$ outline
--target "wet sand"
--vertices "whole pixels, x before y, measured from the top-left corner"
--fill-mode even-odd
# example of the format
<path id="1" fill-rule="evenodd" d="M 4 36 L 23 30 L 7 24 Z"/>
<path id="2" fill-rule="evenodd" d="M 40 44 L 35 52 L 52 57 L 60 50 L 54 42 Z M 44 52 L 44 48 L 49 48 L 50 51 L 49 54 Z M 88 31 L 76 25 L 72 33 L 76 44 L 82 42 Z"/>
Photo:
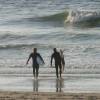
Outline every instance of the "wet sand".
<path id="1" fill-rule="evenodd" d="M 40 79 L 35 80 L 34 78 L 29 76 L 30 77 L 22 77 L 10 76 L 6 75 L 8 76 L 1 76 L 0 79 L 0 100 L 100 100 L 100 80 L 98 77 L 97 79 L 93 78 L 87 78 L 75 76 L 63 76 L 63 78 L 61 79 L 56 79 L 56 77 L 52 76 L 48 77 L 42 76 L 38 78 Z"/>
<path id="2" fill-rule="evenodd" d="M 100 93 L 58 93 L 52 92 L 53 93 L 49 92 L 45 93 L 47 92 L 0 92 L 0 100 L 100 100 Z"/>
<path id="3" fill-rule="evenodd" d="M 2 75 L 4 76 L 0 76 L 0 91 L 18 91 L 35 92 L 54 92 L 71 93 L 99 93 L 100 91 L 100 78 L 96 78 L 84 76 L 84 77 L 75 76 L 69 75 L 71 76 L 63 76 L 63 78 L 61 79 L 56 79 L 56 77 L 52 76 L 48 77 L 50 76 L 41 76 L 37 79 L 39 80 L 33 80 L 35 79 L 31 76 L 13 76 L 15 75 L 11 76 L 7 75 L 6 76 Z"/>

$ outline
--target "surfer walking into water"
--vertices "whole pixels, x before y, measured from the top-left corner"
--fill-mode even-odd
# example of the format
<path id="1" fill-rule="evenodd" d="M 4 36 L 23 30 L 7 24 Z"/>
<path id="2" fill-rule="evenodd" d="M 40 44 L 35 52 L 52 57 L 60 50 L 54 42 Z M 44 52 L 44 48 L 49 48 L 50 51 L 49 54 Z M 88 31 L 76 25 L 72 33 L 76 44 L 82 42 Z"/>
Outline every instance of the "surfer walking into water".
<path id="1" fill-rule="evenodd" d="M 40 54 L 37 52 L 37 48 L 34 48 L 32 53 L 30 54 L 28 59 L 26 63 L 26 66 L 31 58 L 32 58 L 32 62 L 33 72 L 34 78 L 38 78 L 39 68 L 39 63 L 38 59 L 40 59 L 43 63 L 44 65 L 44 61 Z"/>
<path id="2" fill-rule="evenodd" d="M 59 78 L 59 75 L 57 74 L 59 74 L 58 71 L 59 69 L 60 71 L 60 79 L 61 77 L 61 73 L 62 75 L 61 70 L 61 58 L 60 54 L 55 47 L 53 50 L 54 51 L 52 55 L 51 56 L 51 65 L 52 67 L 52 62 L 53 58 L 55 61 L 55 65 L 56 73 L 56 77 Z"/>
<path id="3" fill-rule="evenodd" d="M 64 54 L 63 55 L 64 50 L 60 49 L 61 62 L 61 66 L 62 68 L 61 72 L 65 71 L 64 70 L 65 65 Z"/>

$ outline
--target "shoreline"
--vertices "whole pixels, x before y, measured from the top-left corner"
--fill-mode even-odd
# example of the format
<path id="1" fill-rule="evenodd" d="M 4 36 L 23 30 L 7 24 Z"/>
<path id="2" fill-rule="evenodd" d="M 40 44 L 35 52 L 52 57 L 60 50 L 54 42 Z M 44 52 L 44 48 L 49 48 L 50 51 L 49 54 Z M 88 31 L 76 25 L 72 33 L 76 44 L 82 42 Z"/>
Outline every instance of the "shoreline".
<path id="1" fill-rule="evenodd" d="M 44 77 L 46 78 L 42 77 L 38 77 L 40 78 L 38 80 L 34 80 L 33 77 L 0 77 L 0 90 L 7 91 L 19 91 L 34 92 L 56 92 L 71 93 L 99 93 L 100 91 L 100 79 L 96 78 L 92 78 L 76 77 L 67 77 L 60 80 L 58 78 L 58 80 L 54 77 L 48 77 L 50 78 Z"/>
<path id="2" fill-rule="evenodd" d="M 12 91 L 13 92 L 7 91 L 1 91 L 0 89 L 0 100 L 100 100 L 100 93 L 67 93 L 57 92 L 59 93 L 55 92 L 28 92 L 22 91 L 24 92 L 18 92 L 14 91 L 16 92 Z"/>

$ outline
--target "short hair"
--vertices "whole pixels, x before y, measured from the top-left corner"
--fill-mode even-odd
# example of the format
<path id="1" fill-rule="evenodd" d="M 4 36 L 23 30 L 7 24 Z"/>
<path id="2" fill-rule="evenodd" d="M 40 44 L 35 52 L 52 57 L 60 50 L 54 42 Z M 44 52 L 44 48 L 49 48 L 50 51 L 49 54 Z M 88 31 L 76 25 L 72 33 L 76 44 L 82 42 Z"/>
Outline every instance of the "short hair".
<path id="1" fill-rule="evenodd" d="M 37 50 L 37 48 L 33 48 L 33 51 L 36 52 Z"/>
<path id="2" fill-rule="evenodd" d="M 53 49 L 55 53 L 57 50 L 56 48 Z"/>

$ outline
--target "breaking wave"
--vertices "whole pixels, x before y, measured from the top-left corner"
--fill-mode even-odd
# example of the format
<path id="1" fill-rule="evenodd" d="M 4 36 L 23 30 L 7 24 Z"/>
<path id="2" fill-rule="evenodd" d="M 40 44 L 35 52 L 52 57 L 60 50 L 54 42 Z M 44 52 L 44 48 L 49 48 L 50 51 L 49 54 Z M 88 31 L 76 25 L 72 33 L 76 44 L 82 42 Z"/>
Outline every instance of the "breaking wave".
<path id="1" fill-rule="evenodd" d="M 70 11 L 71 10 L 64 12 L 55 14 L 53 15 L 45 16 L 37 18 L 37 20 L 42 21 L 55 22 L 53 23 L 58 22 L 62 22 L 66 24 L 77 25 L 85 26 L 88 27 L 86 26 L 91 27 L 96 27 L 94 26 L 99 27 L 100 25 L 100 12 L 92 11 L 72 11 L 74 10 Z M 30 21 L 32 21 L 32 18 L 30 18 Z"/>
<path id="2" fill-rule="evenodd" d="M 56 13 L 56 14 L 49 15 L 45 16 L 47 15 L 36 17 L 31 17 L 33 16 L 19 19 L 15 20 L 17 19 L 7 21 L 5 24 L 9 23 L 22 24 L 27 24 L 25 25 L 32 24 L 30 25 L 35 24 L 32 22 L 42 22 L 41 26 L 43 24 L 44 26 L 44 24 L 48 25 L 52 25 L 51 23 L 55 24 L 56 26 L 59 22 L 59 24 L 76 25 L 83 26 L 83 25 L 87 27 L 87 26 L 92 27 L 99 27 L 100 25 L 100 12 L 92 11 L 77 11 L 71 10 L 73 11 L 68 10 L 70 11 Z M 45 23 L 46 22 L 48 23 Z"/>
<path id="3" fill-rule="evenodd" d="M 100 12 L 92 11 L 70 11 L 67 17 L 66 18 L 65 23 L 69 23 L 75 25 L 79 25 L 90 26 L 90 27 L 94 26 L 98 27 L 96 26 L 100 26 Z"/>
<path id="4" fill-rule="evenodd" d="M 0 45 L 0 49 L 15 49 L 20 48 L 33 47 L 39 47 L 39 48 L 43 47 L 43 48 L 47 46 L 44 44 L 34 43 L 26 44 L 20 43 L 18 44 L 6 44 L 8 45 L 4 44 L 6 45 Z"/>

